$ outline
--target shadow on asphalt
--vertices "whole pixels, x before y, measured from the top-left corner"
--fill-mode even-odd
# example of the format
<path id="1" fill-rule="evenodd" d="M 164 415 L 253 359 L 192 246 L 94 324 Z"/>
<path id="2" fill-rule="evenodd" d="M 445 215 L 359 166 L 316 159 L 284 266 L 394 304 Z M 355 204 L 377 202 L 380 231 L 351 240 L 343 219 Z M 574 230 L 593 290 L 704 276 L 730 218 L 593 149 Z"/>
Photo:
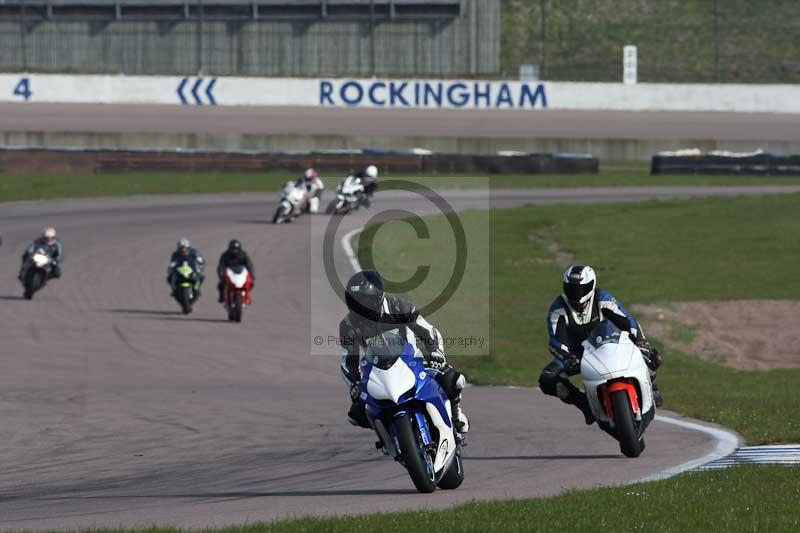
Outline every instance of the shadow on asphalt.
<path id="1" fill-rule="evenodd" d="M 113 314 L 130 315 L 135 315 L 139 318 L 154 320 L 170 320 L 175 321 L 198 322 L 212 323 L 229 322 L 226 318 L 213 319 L 211 318 L 197 318 L 184 315 L 181 311 L 152 310 L 136 309 L 109 309 L 107 311 Z"/>
<path id="2" fill-rule="evenodd" d="M 294 491 L 243 491 L 164 494 L 143 494 L 96 496 L 69 496 L 41 497 L 36 499 L 47 500 L 103 500 L 126 499 L 239 499 L 274 497 L 303 497 L 326 496 L 359 496 L 382 495 L 400 495 L 417 494 L 417 490 L 411 489 L 392 490 L 386 489 L 351 489 L 349 490 L 316 490 Z"/>
<path id="3" fill-rule="evenodd" d="M 478 457 L 468 456 L 463 459 L 467 462 L 476 461 L 495 461 L 522 460 L 526 461 L 543 460 L 583 460 L 606 459 L 617 459 L 624 458 L 622 454 L 614 455 L 606 454 L 602 455 L 592 454 L 579 455 L 539 455 L 517 456 L 490 456 Z"/>
<path id="4" fill-rule="evenodd" d="M 126 314 L 158 316 L 169 316 L 179 315 L 183 314 L 179 311 L 154 310 L 134 309 L 108 309 L 107 311 L 114 314 Z"/>

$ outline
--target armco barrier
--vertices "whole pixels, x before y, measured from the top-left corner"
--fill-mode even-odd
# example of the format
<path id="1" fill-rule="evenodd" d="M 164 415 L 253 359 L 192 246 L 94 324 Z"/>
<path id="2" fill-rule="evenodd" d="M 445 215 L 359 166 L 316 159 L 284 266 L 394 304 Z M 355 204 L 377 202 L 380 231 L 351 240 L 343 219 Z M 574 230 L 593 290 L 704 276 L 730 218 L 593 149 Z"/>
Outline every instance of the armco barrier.
<path id="1" fill-rule="evenodd" d="M 698 155 L 692 156 L 654 155 L 651 161 L 651 174 L 683 174 L 726 175 L 744 175 L 795 176 L 800 175 L 800 155 L 785 156 L 764 153 L 750 156 Z"/>
<path id="2" fill-rule="evenodd" d="M 588 155 L 564 154 L 533 154 L 502 156 L 443 154 L 420 155 L 411 153 L 316 152 L 304 153 L 256 152 L 164 151 L 40 149 L 0 149 L 0 174 L 36 174 L 79 175 L 133 172 L 256 172 L 284 171 L 298 173 L 309 166 L 315 166 L 325 172 L 346 173 L 373 163 L 384 172 L 396 174 L 557 174 L 598 173 L 600 161 Z"/>

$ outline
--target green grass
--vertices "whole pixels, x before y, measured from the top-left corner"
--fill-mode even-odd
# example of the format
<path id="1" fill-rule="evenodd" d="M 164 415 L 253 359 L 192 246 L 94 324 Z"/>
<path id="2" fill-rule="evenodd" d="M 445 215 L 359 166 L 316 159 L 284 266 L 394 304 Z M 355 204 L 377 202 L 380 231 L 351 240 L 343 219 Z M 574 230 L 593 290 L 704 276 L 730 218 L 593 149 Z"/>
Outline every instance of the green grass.
<path id="1" fill-rule="evenodd" d="M 225 192 L 272 192 L 280 190 L 288 179 L 295 177 L 285 173 L 270 173 L 266 174 L 190 173 L 152 174 L 129 173 L 79 176 L 20 176 L 0 175 L 0 202 L 64 198 L 118 196 L 149 194 L 195 194 Z M 800 177 L 683 176 L 649 176 L 646 164 L 619 164 L 611 163 L 597 175 L 555 175 L 495 176 L 479 179 L 463 176 L 426 176 L 406 177 L 383 175 L 384 179 L 404 179 L 413 187 L 418 184 L 440 188 L 486 188 L 487 180 L 491 188 L 555 188 L 617 186 L 687 185 L 708 186 L 782 184 L 800 185 Z M 340 176 L 323 176 L 329 193 L 336 188 Z"/>
<path id="2" fill-rule="evenodd" d="M 304 519 L 226 528 L 217 531 L 228 533 L 298 533 L 323 531 L 333 533 L 404 533 L 420 531 L 465 532 L 586 532 L 607 531 L 612 532 L 640 530 L 658 532 L 712 532 L 751 531 L 792 532 L 800 530 L 800 469 L 788 467 L 739 467 L 716 471 L 683 474 L 667 480 L 621 487 L 569 492 L 561 496 L 543 499 L 494 502 L 476 502 L 442 511 L 425 511 L 383 514 L 342 518 Z M 149 529 L 153 533 L 166 533 L 176 531 L 172 529 Z"/>
<path id="3" fill-rule="evenodd" d="M 536 386 L 539 370 L 549 360 L 545 316 L 551 302 L 559 294 L 563 267 L 557 264 L 548 244 L 555 239 L 564 253 L 574 253 L 574 260 L 596 266 L 600 285 L 626 304 L 729 299 L 800 299 L 800 284 L 785 282 L 794 278 L 799 258 L 797 237 L 800 233 L 800 195 L 791 195 L 604 205 L 570 205 L 467 212 L 459 215 L 468 233 L 468 264 L 474 264 L 450 303 L 429 317 L 449 338 L 488 334 L 488 350 L 450 348 L 447 352 L 472 383 Z M 668 339 L 656 339 L 666 343 L 664 368 L 658 374 L 669 408 L 694 417 L 720 423 L 739 431 L 749 443 L 800 442 L 800 418 L 787 416 L 800 376 L 800 370 L 761 372 L 737 371 L 670 351 Z M 418 265 L 431 261 L 434 265 L 426 283 L 408 294 L 421 305 L 445 285 L 452 268 L 455 245 L 441 216 L 429 219 L 430 239 L 416 239 L 406 222 L 388 223 L 379 229 L 371 252 L 375 263 L 390 279 L 405 279 Z M 366 260 L 369 252 L 363 244 L 366 233 L 359 238 L 359 257 Z"/>
<path id="4" fill-rule="evenodd" d="M 800 42 L 794 36 L 798 35 L 797 4 L 791 0 L 727 0 L 718 2 L 719 22 L 719 81 L 716 75 L 714 1 L 710 0 L 563 0 L 543 2 L 539 0 L 501 0 L 501 70 L 516 78 L 520 63 L 543 64 L 546 52 L 547 69 L 540 74 L 546 80 L 606 81 L 620 82 L 622 77 L 622 48 L 628 44 L 637 45 L 639 80 L 643 82 L 692 82 L 798 83 L 800 75 L 796 60 L 800 51 Z M 546 40 L 542 29 L 542 8 L 545 4 Z"/>
<path id="5" fill-rule="evenodd" d="M 63 198 L 121 196 L 148 194 L 182 194 L 228 192 L 278 191 L 290 176 L 282 173 L 260 174 L 183 173 L 147 174 L 128 173 L 79 176 L 32 176 L 0 175 L 0 202 Z"/>

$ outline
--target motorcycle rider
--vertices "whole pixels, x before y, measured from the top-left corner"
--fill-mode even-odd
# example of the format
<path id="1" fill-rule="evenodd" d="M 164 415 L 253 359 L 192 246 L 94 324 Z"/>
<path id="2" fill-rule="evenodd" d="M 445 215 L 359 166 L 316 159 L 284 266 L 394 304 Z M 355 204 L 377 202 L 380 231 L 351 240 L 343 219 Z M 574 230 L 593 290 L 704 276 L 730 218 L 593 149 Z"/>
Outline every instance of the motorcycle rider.
<path id="1" fill-rule="evenodd" d="M 364 188 L 364 191 L 368 198 L 372 196 L 376 191 L 378 187 L 377 177 L 378 179 L 378 171 L 377 167 L 373 165 L 369 165 L 363 170 L 355 174 L 354 177 L 360 181 Z M 369 200 L 367 199 L 365 203 L 369 206 Z"/>
<path id="2" fill-rule="evenodd" d="M 52 261 L 52 268 L 48 278 L 60 278 L 62 273 L 61 264 L 64 260 L 64 248 L 62 242 L 56 238 L 56 231 L 54 227 L 47 227 L 38 238 L 33 241 L 26 249 L 22 256 L 22 263 L 18 277 L 21 282 L 24 278 L 28 261 L 37 249 L 43 249 L 50 257 Z"/>
<path id="3" fill-rule="evenodd" d="M 650 370 L 655 405 L 660 407 L 663 402 L 659 389 L 655 382 L 656 370 L 663 361 L 657 350 L 649 345 L 639 324 L 611 294 L 596 286 L 596 274 L 589 265 L 573 265 L 566 270 L 563 277 L 563 293 L 555 299 L 548 312 L 547 323 L 549 338 L 549 350 L 555 357 L 542 371 L 539 378 L 539 385 L 544 394 L 558 397 L 565 403 L 574 405 L 582 411 L 587 426 L 595 421 L 585 393 L 570 382 L 568 376 L 580 374 L 580 362 L 583 352 L 582 341 L 586 340 L 594 327 L 602 320 L 608 320 L 621 330 L 628 332 L 632 340 L 641 351 Z"/>
<path id="4" fill-rule="evenodd" d="M 217 272 L 219 280 L 218 285 L 218 303 L 224 303 L 225 273 L 226 269 L 241 266 L 245 266 L 249 272 L 251 277 L 251 289 L 254 285 L 255 281 L 255 276 L 252 262 L 247 252 L 243 249 L 242 244 L 239 240 L 233 238 L 229 243 L 227 248 L 220 257 L 217 268 Z"/>
<path id="5" fill-rule="evenodd" d="M 198 297 L 200 293 L 200 287 L 204 281 L 205 259 L 196 249 L 191 246 L 191 242 L 186 238 L 181 238 L 177 244 L 176 250 L 172 253 L 167 272 L 167 282 L 171 287 L 173 297 L 175 292 L 177 277 L 176 268 L 186 260 L 193 261 L 196 266 L 200 284 L 197 289 Z"/>
<path id="6" fill-rule="evenodd" d="M 322 192 L 324 189 L 324 185 L 314 168 L 308 168 L 302 177 L 298 178 L 295 183 L 295 187 L 303 188 L 308 193 L 309 203 L 308 211 L 313 214 L 317 214 L 319 209 L 320 199 Z"/>
<path id="7" fill-rule="evenodd" d="M 435 376 L 450 400 L 453 410 L 453 419 L 456 430 L 463 435 L 469 431 L 469 422 L 460 405 L 461 392 L 466 383 L 465 378 L 447 363 L 443 350 L 443 339 L 439 331 L 422 317 L 414 304 L 403 298 L 385 294 L 383 280 L 377 271 L 365 270 L 354 274 L 349 280 L 345 289 L 345 296 L 348 312 L 340 323 L 340 341 L 342 345 L 341 371 L 350 393 L 351 405 L 347 417 L 351 424 L 365 428 L 371 428 L 366 416 L 365 405 L 360 397 L 359 382 L 361 378 L 359 363 L 361 349 L 366 347 L 368 339 L 385 332 L 396 331 L 409 342 L 414 343 L 424 355 L 427 367 L 441 371 Z"/>

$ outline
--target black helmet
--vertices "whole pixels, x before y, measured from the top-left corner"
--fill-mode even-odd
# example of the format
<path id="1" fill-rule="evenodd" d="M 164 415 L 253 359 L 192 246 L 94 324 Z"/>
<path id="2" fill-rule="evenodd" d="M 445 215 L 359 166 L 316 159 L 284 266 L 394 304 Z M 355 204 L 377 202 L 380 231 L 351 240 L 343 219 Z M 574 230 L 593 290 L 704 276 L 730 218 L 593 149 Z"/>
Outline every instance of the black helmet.
<path id="1" fill-rule="evenodd" d="M 242 245 L 240 241 L 236 239 L 234 239 L 229 242 L 228 247 L 228 251 L 230 252 L 237 253 L 241 252 L 242 248 Z"/>
<path id="2" fill-rule="evenodd" d="M 355 274 L 349 279 L 345 288 L 345 298 L 348 309 L 353 312 L 361 316 L 368 317 L 373 317 L 380 312 L 384 296 L 384 284 L 383 280 L 378 272 L 373 270 L 365 270 Z"/>
<path id="3" fill-rule="evenodd" d="M 563 294 L 569 305 L 577 312 L 582 313 L 591 301 L 593 293 L 596 287 L 596 276 L 594 271 L 590 266 L 580 265 L 574 265 L 565 271 L 563 279 Z"/>

